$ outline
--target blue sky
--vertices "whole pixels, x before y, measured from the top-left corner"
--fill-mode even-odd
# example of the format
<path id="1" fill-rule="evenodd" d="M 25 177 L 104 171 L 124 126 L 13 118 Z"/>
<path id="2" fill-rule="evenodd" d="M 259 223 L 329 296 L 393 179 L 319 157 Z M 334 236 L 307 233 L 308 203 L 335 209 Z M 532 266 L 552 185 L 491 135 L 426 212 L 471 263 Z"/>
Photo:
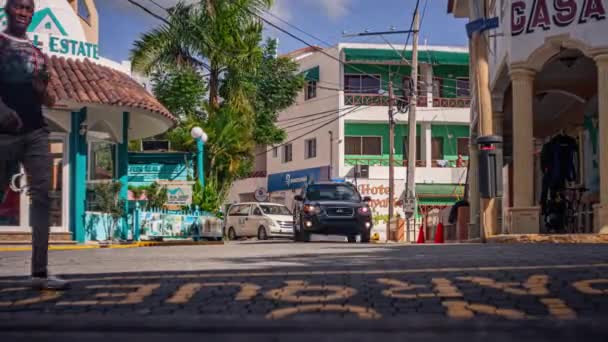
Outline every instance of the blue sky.
<path id="1" fill-rule="evenodd" d="M 343 31 L 349 33 L 360 32 L 366 29 L 373 30 L 386 30 L 393 26 L 399 29 L 408 29 L 416 0 L 275 0 L 275 5 L 272 10 L 274 14 L 307 32 L 329 43 L 335 44 L 340 41 L 363 42 L 383 42 L 380 37 L 350 38 L 342 38 Z M 104 57 L 119 61 L 128 59 L 130 49 L 133 43 L 143 33 L 157 26 L 160 22 L 124 0 L 103 0 L 97 2 L 100 19 L 100 50 Z M 428 1 L 427 9 L 421 27 L 421 44 L 426 40 L 429 45 L 447 45 L 466 46 L 467 39 L 463 20 L 457 20 L 446 13 L 447 0 L 421 0 L 421 10 L 424 2 Z M 272 28 L 267 28 L 264 35 L 279 38 L 281 54 L 306 46 Z M 286 26 L 274 18 L 267 18 L 311 43 L 323 46 L 325 45 Z M 161 10 L 149 0 L 137 0 L 142 4 L 160 14 Z M 405 34 L 388 37 L 391 42 L 402 43 L 406 40 Z M 151 0 L 163 6 L 169 6 L 177 2 L 177 0 Z"/>

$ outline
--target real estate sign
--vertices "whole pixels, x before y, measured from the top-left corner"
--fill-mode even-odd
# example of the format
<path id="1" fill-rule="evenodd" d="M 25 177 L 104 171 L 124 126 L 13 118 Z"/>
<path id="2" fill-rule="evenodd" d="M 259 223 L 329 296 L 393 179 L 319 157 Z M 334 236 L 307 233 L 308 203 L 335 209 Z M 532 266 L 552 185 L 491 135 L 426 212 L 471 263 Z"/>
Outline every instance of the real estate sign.
<path id="1" fill-rule="evenodd" d="M 28 30 L 28 36 L 35 45 L 47 54 L 79 59 L 88 58 L 96 60 L 100 59 L 98 45 L 87 41 L 80 19 L 78 15 L 67 1 L 47 0 L 40 0 L 36 2 L 37 7 L 31 24 Z M 7 0 L 0 0 L 0 30 L 4 30 L 7 24 L 6 12 L 3 9 Z"/>

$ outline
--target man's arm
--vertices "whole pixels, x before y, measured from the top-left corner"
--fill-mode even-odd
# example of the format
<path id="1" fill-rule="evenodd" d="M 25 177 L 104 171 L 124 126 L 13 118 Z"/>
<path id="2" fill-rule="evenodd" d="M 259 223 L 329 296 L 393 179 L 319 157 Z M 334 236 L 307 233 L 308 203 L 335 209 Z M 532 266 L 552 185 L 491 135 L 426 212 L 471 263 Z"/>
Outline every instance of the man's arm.
<path id="1" fill-rule="evenodd" d="M 0 127 L 6 127 L 20 129 L 22 128 L 23 124 L 19 116 L 13 109 L 9 107 L 3 102 L 0 97 Z"/>

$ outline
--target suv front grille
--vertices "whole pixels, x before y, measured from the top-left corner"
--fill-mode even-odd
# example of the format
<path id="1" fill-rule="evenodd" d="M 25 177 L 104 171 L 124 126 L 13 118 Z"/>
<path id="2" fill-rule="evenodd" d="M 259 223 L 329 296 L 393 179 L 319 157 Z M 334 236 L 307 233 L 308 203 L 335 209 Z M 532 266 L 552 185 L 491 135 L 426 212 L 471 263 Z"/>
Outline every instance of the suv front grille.
<path id="1" fill-rule="evenodd" d="M 345 208 L 338 207 L 334 208 L 325 208 L 325 210 L 328 216 L 335 217 L 352 217 L 354 214 L 354 209 L 352 208 Z"/>

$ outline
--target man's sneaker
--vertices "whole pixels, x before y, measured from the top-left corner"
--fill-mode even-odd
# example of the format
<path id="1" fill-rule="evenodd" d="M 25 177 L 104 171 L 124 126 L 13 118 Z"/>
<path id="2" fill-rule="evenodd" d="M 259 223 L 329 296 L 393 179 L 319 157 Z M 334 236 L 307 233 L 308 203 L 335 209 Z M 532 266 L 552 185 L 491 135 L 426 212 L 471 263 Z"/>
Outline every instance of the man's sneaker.
<path id="1" fill-rule="evenodd" d="M 66 281 L 57 277 L 49 276 L 44 278 L 40 277 L 31 277 L 31 284 L 32 288 L 40 290 L 64 290 L 69 288 L 70 284 Z"/>

